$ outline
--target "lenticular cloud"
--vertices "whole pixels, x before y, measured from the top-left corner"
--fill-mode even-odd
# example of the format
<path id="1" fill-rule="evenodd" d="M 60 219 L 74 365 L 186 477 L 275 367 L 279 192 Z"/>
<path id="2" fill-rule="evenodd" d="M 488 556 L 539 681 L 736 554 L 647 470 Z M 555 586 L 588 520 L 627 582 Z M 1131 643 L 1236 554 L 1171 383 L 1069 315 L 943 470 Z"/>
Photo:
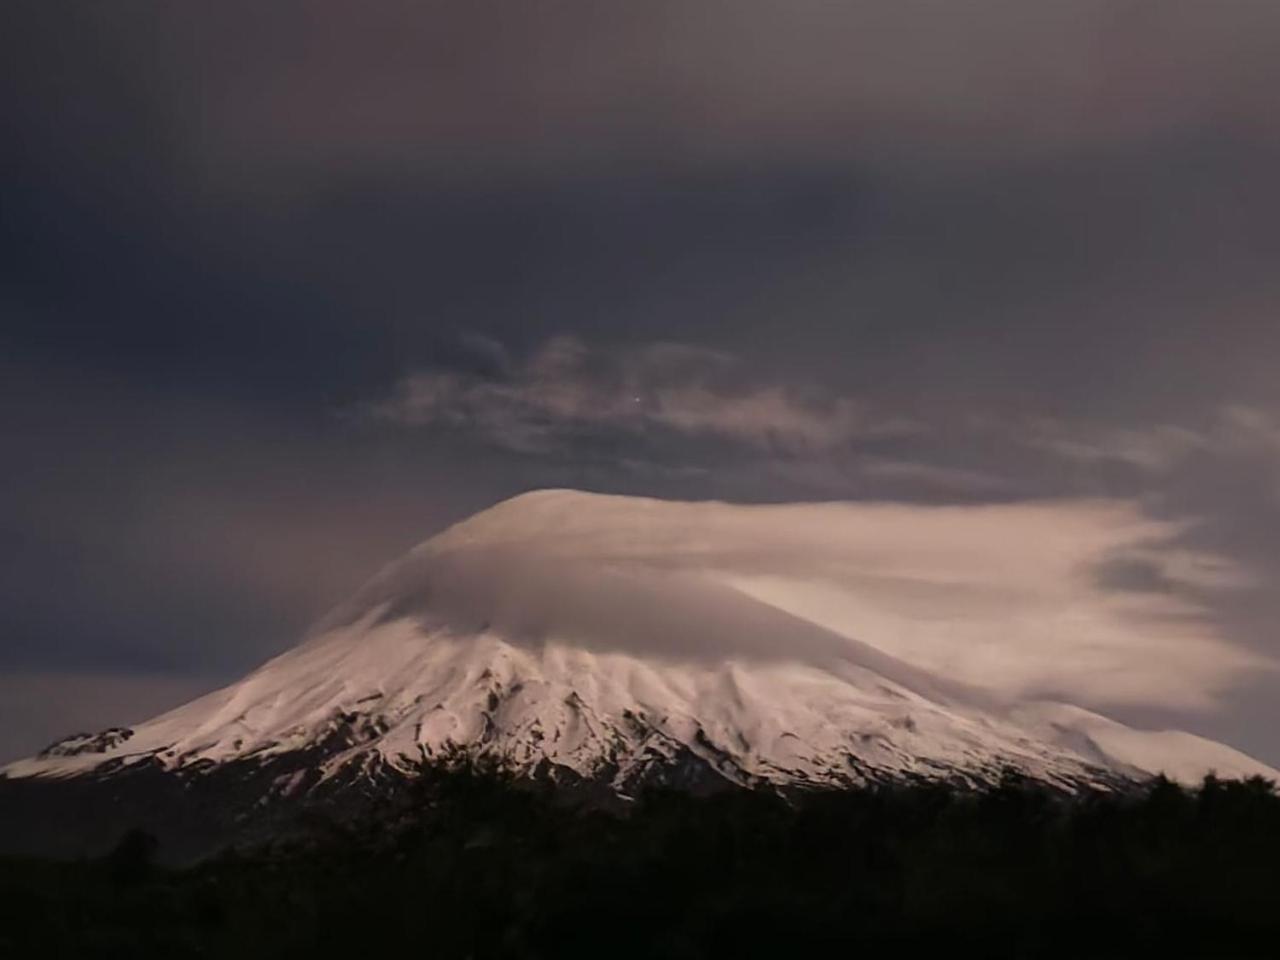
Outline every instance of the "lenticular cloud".
<path id="1" fill-rule="evenodd" d="M 922 506 L 880 503 L 745 505 L 648 500 L 542 490 L 501 504 L 433 538 L 376 580 L 334 617 L 349 618 L 384 603 L 387 617 L 418 615 L 465 630 L 492 629 L 527 645 L 552 639 L 586 648 L 679 660 L 792 660 L 825 667 L 844 658 L 881 654 L 941 687 L 967 687 L 995 698 L 1056 697 L 1086 704 L 1204 708 L 1246 671 L 1271 667 L 1268 661 L 1226 643 L 1196 599 L 1201 588 L 1230 576 L 1222 560 L 1159 547 L 1177 535 L 1176 526 L 1146 518 L 1129 502 L 1105 500 L 1053 501 L 988 506 Z M 1119 558 L 1140 555 L 1161 569 L 1163 591 L 1128 591 L 1109 586 L 1098 573 Z"/>

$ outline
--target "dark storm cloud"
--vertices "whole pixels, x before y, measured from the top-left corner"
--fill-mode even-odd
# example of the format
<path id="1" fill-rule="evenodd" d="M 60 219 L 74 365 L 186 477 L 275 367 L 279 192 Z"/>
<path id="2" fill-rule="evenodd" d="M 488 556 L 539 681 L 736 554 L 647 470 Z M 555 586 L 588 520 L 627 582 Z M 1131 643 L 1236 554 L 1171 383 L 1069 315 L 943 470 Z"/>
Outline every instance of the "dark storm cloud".
<path id="1" fill-rule="evenodd" d="M 1267 309 L 1274 300 L 1276 119 L 1264 92 L 1280 77 L 1267 45 L 1280 17 L 1265 4 L 1042 3 L 800 5 L 784 12 L 771 4 L 668 4 L 599 8 L 478 4 L 463 10 L 417 5 L 221 5 L 190 11 L 142 6 L 13 9 L 15 46 L 6 111 L 14 125 L 16 205 L 6 211 L 24 349 L 93 351 L 154 377 L 158 357 L 211 381 L 230 360 L 240 383 L 295 396 L 351 389 L 443 352 L 440 335 L 473 328 L 533 344 L 556 330 L 708 342 L 741 340 L 803 377 L 848 378 L 909 398 L 923 392 L 1102 408 L 1194 402 L 1236 388 L 1275 400 L 1265 356 L 1280 347 Z M 1209 354 L 1194 347 L 1211 335 L 1234 345 Z"/>
<path id="2" fill-rule="evenodd" d="M 740 161 L 751 154 L 784 161 L 868 155 L 940 166 L 999 161 L 1024 151 L 1071 152 L 1208 125 L 1255 136 L 1278 133 L 1265 82 L 1276 75 L 1270 42 L 1280 17 L 1269 4 L 1080 0 L 1027 4 L 1006 0 L 959 4 L 937 1 L 778 4 L 749 2 L 447 5 L 383 2 L 356 10 L 342 3 L 227 3 L 188 11 L 135 4 L 67 12 L 27 7 L 43 28 L 21 61 L 54 67 L 53 92 L 81 91 L 58 75 L 59 59 L 80 61 L 87 74 L 126 94 L 131 118 L 147 110 L 144 128 L 179 156 L 239 190 L 272 173 L 305 190 L 316 183 L 297 174 L 373 169 L 395 177 L 477 163 L 534 175 L 563 162 L 603 165 Z M 63 42 L 52 65 L 47 55 L 55 38 Z M 98 86 L 92 104 L 111 97 Z"/>
<path id="3" fill-rule="evenodd" d="M 1277 167 L 1280 6 L 1258 2 L 748 2 L 611 4 L 225 3 L 205 5 L 8 3 L 1 12 L 0 333 L 5 470 L 0 477 L 0 593 L 5 613 L 0 669 L 78 674 L 105 669 L 231 675 L 276 648 L 384 559 L 452 519 L 520 489 L 554 484 L 669 496 L 765 500 L 867 498 L 963 503 L 1088 495 L 1128 498 L 1181 530 L 1185 554 L 1220 556 L 1249 572 L 1252 583 L 1167 577 L 1170 554 L 1116 557 L 1098 573 L 1102 587 L 1131 594 L 1173 589 L 1208 607 L 1239 646 L 1275 653 L 1276 457 L 1268 439 L 1280 409 Z M 676 379 L 684 398 L 635 418 L 618 410 L 638 355 L 656 343 L 682 344 L 703 359 Z M 1276 714 L 1252 700 L 1239 708 L 1235 740 L 1274 757 Z M 559 334 L 578 340 L 588 359 L 566 374 L 540 375 L 537 355 Z M 378 400 L 422 424 L 353 422 L 349 411 Z M 547 387 L 577 396 L 569 417 L 549 415 Z M 889 420 L 926 429 L 883 435 L 867 428 Z M 671 375 L 645 368 L 644 385 L 672 387 Z M 468 429 L 438 428 L 466 408 Z M 522 452 L 494 439 L 535 438 Z"/>

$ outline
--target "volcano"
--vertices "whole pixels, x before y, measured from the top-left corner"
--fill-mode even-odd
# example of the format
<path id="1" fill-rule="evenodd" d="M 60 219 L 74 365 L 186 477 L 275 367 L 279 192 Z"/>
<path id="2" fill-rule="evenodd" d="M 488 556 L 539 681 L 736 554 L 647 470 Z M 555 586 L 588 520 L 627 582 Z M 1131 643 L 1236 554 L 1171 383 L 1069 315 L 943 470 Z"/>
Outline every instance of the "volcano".
<path id="1" fill-rule="evenodd" d="M 807 550 L 805 538 L 788 534 L 815 521 L 810 507 L 681 503 L 554 490 L 522 495 L 476 515 L 419 545 L 313 627 L 301 642 L 237 682 L 142 724 L 69 737 L 0 771 L 0 786 L 25 798 L 19 820 L 60 794 L 105 798 L 122 809 L 158 792 L 181 799 L 185 811 L 227 808 L 219 822 L 247 823 L 260 812 L 355 797 L 372 804 L 434 765 L 480 760 L 516 776 L 624 802 L 654 785 L 699 791 L 739 788 L 787 791 L 925 779 L 978 787 L 1011 772 L 1069 791 L 1113 788 L 1160 774 L 1191 782 L 1206 774 L 1277 777 L 1276 772 L 1234 749 L 1183 732 L 1134 730 L 1079 704 L 999 692 L 895 656 L 872 636 L 852 636 L 789 610 L 760 589 L 753 546 L 761 529 L 781 530 L 783 564 Z"/>

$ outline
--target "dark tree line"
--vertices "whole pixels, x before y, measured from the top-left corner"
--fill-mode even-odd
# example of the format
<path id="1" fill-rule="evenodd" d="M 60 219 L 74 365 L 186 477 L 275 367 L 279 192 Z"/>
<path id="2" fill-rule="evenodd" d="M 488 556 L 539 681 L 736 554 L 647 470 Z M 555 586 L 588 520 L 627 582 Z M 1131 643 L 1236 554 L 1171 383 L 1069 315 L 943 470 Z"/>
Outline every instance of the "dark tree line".
<path id="1" fill-rule="evenodd" d="M 156 866 L 154 844 L 144 832 L 131 832 L 105 860 L 70 862 L 0 860 L 0 955 L 8 957 L 365 957 L 390 948 L 425 957 L 823 957 L 867 955 L 1021 957 L 1280 956 L 1280 799 L 1266 781 L 1207 781 L 1190 792 L 1162 779 L 1134 792 L 1067 798 L 1013 777 L 976 794 L 930 784 L 811 794 L 788 800 L 739 790 L 703 798 L 655 792 L 622 813 L 571 808 L 552 792 L 521 786 L 493 773 L 460 770 L 425 777 L 411 804 L 360 824 L 329 824 L 303 841 L 218 857 L 180 870 Z"/>

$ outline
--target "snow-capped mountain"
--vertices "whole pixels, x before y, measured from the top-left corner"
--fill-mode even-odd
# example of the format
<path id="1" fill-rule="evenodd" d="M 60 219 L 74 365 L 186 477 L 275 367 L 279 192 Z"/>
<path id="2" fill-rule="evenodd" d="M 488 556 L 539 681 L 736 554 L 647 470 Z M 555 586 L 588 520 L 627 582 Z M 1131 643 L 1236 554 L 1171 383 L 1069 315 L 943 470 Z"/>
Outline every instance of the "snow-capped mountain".
<path id="1" fill-rule="evenodd" d="M 872 637 L 849 637 L 762 600 L 742 585 L 746 563 L 727 530 L 750 531 L 761 517 L 783 526 L 800 516 L 785 508 L 684 504 L 548 490 L 504 502 L 421 544 L 314 628 L 302 642 L 236 683 L 138 726 L 72 737 L 2 770 L 8 780 L 110 779 L 143 770 L 193 781 L 230 767 L 270 772 L 261 789 L 265 797 L 294 796 L 327 784 L 366 785 L 413 774 L 422 763 L 466 756 L 496 759 L 520 775 L 606 787 L 623 797 L 652 782 L 794 786 L 845 785 L 892 778 L 938 778 L 971 783 L 996 778 L 1005 767 L 1066 788 L 1162 773 L 1190 781 L 1213 769 L 1223 776 L 1278 775 L 1238 751 L 1185 733 L 1136 731 L 1074 704 L 1005 696 L 948 679 L 883 651 Z"/>

